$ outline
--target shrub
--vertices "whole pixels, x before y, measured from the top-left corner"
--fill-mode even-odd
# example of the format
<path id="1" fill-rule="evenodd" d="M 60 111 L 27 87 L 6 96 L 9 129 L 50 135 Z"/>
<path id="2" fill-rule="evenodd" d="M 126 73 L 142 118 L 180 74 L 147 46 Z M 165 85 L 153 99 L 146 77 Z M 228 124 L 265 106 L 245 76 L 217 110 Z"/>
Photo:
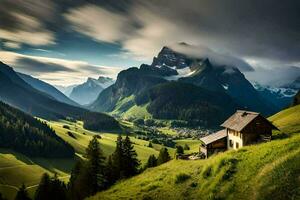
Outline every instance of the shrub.
<path id="1" fill-rule="evenodd" d="M 70 131 L 70 126 L 66 125 L 63 125 L 64 130 L 65 129 L 69 129 Z"/>
<path id="2" fill-rule="evenodd" d="M 191 178 L 191 176 L 183 173 L 179 173 L 181 174 L 177 174 L 175 180 L 175 184 L 177 184 L 182 183 Z"/>
<path id="3" fill-rule="evenodd" d="M 71 137 L 75 139 L 76 139 L 75 135 L 71 132 L 69 131 L 66 133 Z"/>
<path id="4" fill-rule="evenodd" d="M 99 135 L 96 135 L 95 138 L 99 139 L 103 138 Z"/>
<path id="5" fill-rule="evenodd" d="M 209 166 L 205 169 L 204 170 L 202 176 L 203 174 L 203 178 L 209 178 L 207 177 L 211 176 L 212 172 L 212 168 L 213 167 Z"/>
<path id="6" fill-rule="evenodd" d="M 184 146 L 184 150 L 190 150 L 190 148 L 186 143 Z"/>
<path id="7" fill-rule="evenodd" d="M 181 145 L 177 145 L 176 148 L 176 153 L 179 154 L 184 154 L 184 150 L 182 146 Z"/>

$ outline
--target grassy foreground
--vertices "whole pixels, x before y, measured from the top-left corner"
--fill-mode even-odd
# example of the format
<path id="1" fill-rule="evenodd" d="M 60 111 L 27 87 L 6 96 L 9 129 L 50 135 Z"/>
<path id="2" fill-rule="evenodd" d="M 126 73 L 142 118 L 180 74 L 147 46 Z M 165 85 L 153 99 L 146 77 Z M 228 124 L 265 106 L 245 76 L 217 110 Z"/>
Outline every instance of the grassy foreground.
<path id="1" fill-rule="evenodd" d="M 269 119 L 290 137 L 283 139 L 277 139 L 267 143 L 245 147 L 237 151 L 230 151 L 216 155 L 207 160 L 189 161 L 175 160 L 155 168 L 146 170 L 144 173 L 132 178 L 118 183 L 109 190 L 100 193 L 89 199 L 142 199 L 146 200 L 157 199 L 251 199 L 280 199 L 284 200 L 289 199 L 300 199 L 300 131 L 299 106 L 282 111 Z"/>

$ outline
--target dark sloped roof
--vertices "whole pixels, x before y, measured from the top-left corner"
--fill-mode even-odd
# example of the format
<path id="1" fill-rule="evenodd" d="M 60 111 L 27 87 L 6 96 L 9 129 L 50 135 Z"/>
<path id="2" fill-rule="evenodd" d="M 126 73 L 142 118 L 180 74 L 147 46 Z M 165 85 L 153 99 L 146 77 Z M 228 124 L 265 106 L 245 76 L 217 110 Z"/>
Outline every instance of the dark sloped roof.
<path id="1" fill-rule="evenodd" d="M 200 139 L 205 145 L 206 143 L 206 145 L 218 140 L 223 138 L 228 136 L 227 135 L 226 129 L 222 129 L 224 130 L 221 130 L 215 133 L 213 133 Z"/>
<path id="2" fill-rule="evenodd" d="M 261 115 L 259 113 L 242 110 L 238 110 L 238 111 L 225 121 L 221 126 L 223 127 L 233 129 L 231 130 L 241 131 L 251 122 L 257 117 Z M 277 129 L 273 124 L 266 119 L 264 118 L 266 121 L 267 122 L 271 124 L 271 126 L 275 129 Z"/>

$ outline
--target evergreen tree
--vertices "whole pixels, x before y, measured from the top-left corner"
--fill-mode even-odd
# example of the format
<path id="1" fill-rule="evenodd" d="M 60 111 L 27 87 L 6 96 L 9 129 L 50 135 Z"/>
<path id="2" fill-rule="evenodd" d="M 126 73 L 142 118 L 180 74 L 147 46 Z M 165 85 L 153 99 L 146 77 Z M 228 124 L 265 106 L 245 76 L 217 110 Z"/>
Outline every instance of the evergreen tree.
<path id="1" fill-rule="evenodd" d="M 51 199 L 67 200 L 67 191 L 65 183 L 59 180 L 57 176 L 57 174 L 55 174 L 53 178 L 51 180 L 50 185 L 51 193 L 48 195 L 52 197 Z"/>
<path id="2" fill-rule="evenodd" d="M 79 181 L 78 181 L 80 177 L 81 173 L 83 169 L 83 162 L 80 160 L 76 162 L 73 169 L 72 168 L 70 179 L 68 185 L 69 195 L 70 199 L 72 199 L 76 200 L 81 198 L 77 198 L 80 196 L 79 194 L 81 190 L 79 190 L 80 188 Z"/>
<path id="3" fill-rule="evenodd" d="M 44 174 L 41 179 L 40 183 L 37 190 L 35 194 L 35 200 L 54 200 L 52 199 L 66 200 L 67 198 L 67 191 L 66 186 L 63 182 L 59 180 L 56 174 L 55 175 L 52 179 L 48 174 Z"/>
<path id="4" fill-rule="evenodd" d="M 50 177 L 46 172 L 42 177 L 38 187 L 35 193 L 35 198 L 33 199 L 38 200 L 48 200 L 48 199 L 50 200 L 49 196 L 48 196 L 50 192 Z"/>
<path id="5" fill-rule="evenodd" d="M 69 185 L 69 195 L 72 200 L 80 200 L 92 195 L 93 195 L 99 191 L 104 189 L 107 185 L 106 174 L 106 167 L 105 158 L 101 149 L 100 144 L 97 139 L 97 136 L 94 136 L 90 142 L 86 151 L 86 160 L 77 162 L 73 170 L 72 169 Z"/>
<path id="6" fill-rule="evenodd" d="M 176 148 L 176 153 L 179 154 L 183 154 L 184 152 L 184 150 L 182 146 L 181 145 L 177 145 Z"/>
<path id="7" fill-rule="evenodd" d="M 104 174 L 105 172 L 105 158 L 102 151 L 100 147 L 100 143 L 98 141 L 96 136 L 94 136 L 92 140 L 90 142 L 86 151 L 87 163 L 87 174 L 89 177 L 89 185 L 91 192 L 91 194 L 94 194 L 104 188 L 106 182 Z"/>
<path id="8" fill-rule="evenodd" d="M 123 142 L 123 155 L 124 167 L 123 165 L 124 175 L 126 177 L 130 177 L 137 174 L 139 169 L 140 163 L 140 162 L 137 158 L 137 154 L 131 141 L 130 140 L 129 136 L 127 135 Z"/>
<path id="9" fill-rule="evenodd" d="M 160 165 L 164 163 L 169 161 L 170 159 L 171 161 L 171 158 L 168 152 L 167 148 L 162 148 L 160 151 L 157 162 L 158 165 Z"/>
<path id="10" fill-rule="evenodd" d="M 152 142 L 150 141 L 148 145 L 149 148 L 153 148 Z"/>
<path id="11" fill-rule="evenodd" d="M 115 180 L 113 181 L 115 181 L 123 177 L 122 168 L 123 170 L 123 144 L 121 135 L 119 135 L 116 142 L 116 147 L 115 151 L 112 155 L 112 166 L 113 164 L 112 173 Z"/>
<path id="12" fill-rule="evenodd" d="M 145 166 L 145 168 L 149 168 L 157 166 L 157 157 L 156 159 L 155 155 L 150 155 L 147 162 Z"/>
<path id="13" fill-rule="evenodd" d="M 28 195 L 28 192 L 27 194 L 26 188 L 24 184 L 22 184 L 22 185 L 19 189 L 16 195 L 15 200 L 31 200 Z"/>
<path id="14" fill-rule="evenodd" d="M 113 168 L 114 168 L 113 162 L 112 160 L 112 156 L 109 156 L 108 159 L 106 169 L 106 175 L 105 175 L 107 182 L 107 186 L 108 186 L 112 185 L 115 181 L 116 180 Z"/>

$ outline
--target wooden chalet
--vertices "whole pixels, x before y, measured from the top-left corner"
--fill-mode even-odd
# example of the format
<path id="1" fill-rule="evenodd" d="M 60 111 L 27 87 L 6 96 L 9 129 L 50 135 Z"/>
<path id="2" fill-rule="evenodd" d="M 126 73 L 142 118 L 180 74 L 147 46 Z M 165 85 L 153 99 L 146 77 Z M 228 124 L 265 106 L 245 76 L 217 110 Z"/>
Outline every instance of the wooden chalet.
<path id="1" fill-rule="evenodd" d="M 221 151 L 225 151 L 227 148 L 227 133 L 225 129 L 212 134 L 210 134 L 202 138 L 201 139 L 200 152 L 202 152 L 205 156 L 206 158 L 213 154 Z"/>
<path id="2" fill-rule="evenodd" d="M 265 118 L 258 113 L 243 110 L 239 110 L 226 120 L 221 126 L 225 128 L 225 129 L 207 136 L 200 139 L 202 143 L 200 147 L 200 151 L 207 157 L 213 153 L 221 150 L 224 146 L 224 142 L 226 140 L 225 149 L 238 149 L 244 146 L 266 141 L 270 141 L 272 136 L 272 130 L 277 129 L 274 125 Z"/>

